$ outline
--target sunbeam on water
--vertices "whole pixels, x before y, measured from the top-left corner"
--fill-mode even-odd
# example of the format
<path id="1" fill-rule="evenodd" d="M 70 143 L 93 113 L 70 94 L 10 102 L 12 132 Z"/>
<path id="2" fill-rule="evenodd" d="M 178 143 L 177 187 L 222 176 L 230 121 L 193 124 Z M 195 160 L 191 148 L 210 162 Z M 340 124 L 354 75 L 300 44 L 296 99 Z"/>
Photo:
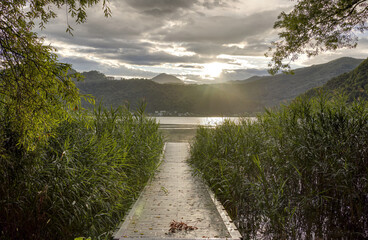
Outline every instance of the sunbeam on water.
<path id="1" fill-rule="evenodd" d="M 201 125 L 202 126 L 214 126 L 222 124 L 226 119 L 237 122 L 239 121 L 239 117 L 155 117 L 155 118 L 162 126 L 167 125 L 178 125 L 178 127 L 181 125 L 191 125 L 194 127 Z"/>
<path id="2" fill-rule="evenodd" d="M 235 117 L 154 117 L 160 124 L 160 131 L 164 134 L 166 142 L 187 142 L 192 140 L 195 135 L 198 126 L 202 126 L 213 127 L 220 125 L 226 120 L 230 120 L 235 122 L 239 122 L 241 118 Z"/>

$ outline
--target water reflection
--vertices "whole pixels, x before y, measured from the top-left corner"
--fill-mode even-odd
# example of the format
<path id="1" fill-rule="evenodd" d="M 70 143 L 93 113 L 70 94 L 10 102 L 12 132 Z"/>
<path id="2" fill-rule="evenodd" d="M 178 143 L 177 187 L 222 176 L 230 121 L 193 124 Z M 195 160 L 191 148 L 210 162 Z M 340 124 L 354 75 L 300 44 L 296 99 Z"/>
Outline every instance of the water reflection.
<path id="1" fill-rule="evenodd" d="M 164 134 L 166 142 L 190 142 L 196 134 L 196 130 L 198 126 L 202 126 L 215 127 L 216 125 L 220 125 L 227 119 L 228 119 L 237 123 L 241 120 L 237 117 L 154 117 L 160 124 L 160 131 Z"/>
<path id="2" fill-rule="evenodd" d="M 162 125 L 189 125 L 196 126 L 200 125 L 205 126 L 215 126 L 221 124 L 227 119 L 231 120 L 232 121 L 239 122 L 240 118 L 236 117 L 155 117 L 156 120 Z"/>

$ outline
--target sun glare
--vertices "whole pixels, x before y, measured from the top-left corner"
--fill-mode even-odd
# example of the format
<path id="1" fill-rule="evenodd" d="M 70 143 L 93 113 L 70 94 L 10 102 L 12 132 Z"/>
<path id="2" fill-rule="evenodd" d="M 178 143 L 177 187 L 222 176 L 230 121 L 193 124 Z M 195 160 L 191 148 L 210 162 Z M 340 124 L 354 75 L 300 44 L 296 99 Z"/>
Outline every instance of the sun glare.
<path id="1" fill-rule="evenodd" d="M 224 64 L 216 62 L 212 62 L 214 63 L 205 64 L 201 75 L 202 75 L 202 78 L 209 79 L 213 79 L 217 77 L 219 77 L 223 70 L 225 66 L 224 65 Z"/>

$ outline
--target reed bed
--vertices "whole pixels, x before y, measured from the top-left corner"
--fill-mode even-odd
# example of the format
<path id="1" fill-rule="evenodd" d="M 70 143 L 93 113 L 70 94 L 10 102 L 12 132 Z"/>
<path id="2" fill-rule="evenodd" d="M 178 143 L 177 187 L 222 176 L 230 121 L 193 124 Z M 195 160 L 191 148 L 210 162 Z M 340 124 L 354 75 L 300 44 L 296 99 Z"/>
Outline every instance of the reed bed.
<path id="1" fill-rule="evenodd" d="M 158 124 L 153 120 L 145 117 L 142 108 L 133 114 L 127 109 L 120 108 L 107 110 L 99 107 L 92 113 L 78 111 L 71 113 L 69 121 L 62 121 L 54 131 L 47 144 L 40 145 L 35 151 L 27 151 L 17 144 L 17 136 L 3 125 L 1 126 L 0 191 L 0 239 L 72 239 L 83 236 L 95 239 L 109 239 L 113 231 L 156 168 L 163 145 L 162 137 L 158 130 Z"/>
<path id="2" fill-rule="evenodd" d="M 368 104 L 364 101 L 346 102 L 346 98 L 342 97 L 331 99 L 327 96 L 323 96 L 310 100 L 298 98 L 289 105 L 276 110 L 270 110 L 259 116 L 254 123 L 244 119 L 237 125 L 229 120 L 213 129 L 200 127 L 191 146 L 191 157 L 189 161 L 206 180 L 235 221 L 245 239 L 366 239 L 368 234 Z"/>

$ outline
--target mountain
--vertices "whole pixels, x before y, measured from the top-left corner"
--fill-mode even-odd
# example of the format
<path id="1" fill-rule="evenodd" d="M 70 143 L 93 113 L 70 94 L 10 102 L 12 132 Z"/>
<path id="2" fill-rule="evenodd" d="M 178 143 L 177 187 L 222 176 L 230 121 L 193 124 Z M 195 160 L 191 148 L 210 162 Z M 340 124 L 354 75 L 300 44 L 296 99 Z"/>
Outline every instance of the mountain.
<path id="1" fill-rule="evenodd" d="M 183 81 L 178 78 L 174 76 L 163 73 L 161 74 L 160 74 L 153 78 L 151 80 L 157 83 L 163 84 L 168 83 L 172 83 L 183 84 Z"/>
<path id="2" fill-rule="evenodd" d="M 183 113 L 188 112 L 199 115 L 229 115 L 247 112 L 256 112 L 263 111 L 265 107 L 277 106 L 281 103 L 290 101 L 299 95 L 313 88 L 321 86 L 331 79 L 356 68 L 363 60 L 348 58 L 341 58 L 327 63 L 299 69 L 295 70 L 295 75 L 289 75 L 281 74 L 274 76 L 253 77 L 250 81 L 237 81 L 219 84 L 198 85 L 184 84 L 160 84 L 156 82 L 145 79 L 125 80 L 109 80 L 102 74 L 95 71 L 82 73 L 86 77 L 84 82 L 80 82 L 76 83 L 82 93 L 94 95 L 97 101 L 101 101 L 108 106 L 112 105 L 117 106 L 129 102 L 132 109 L 136 108 L 140 100 L 144 99 L 147 104 L 146 112 L 151 113 L 163 110 L 173 112 L 175 111 Z"/>
<path id="3" fill-rule="evenodd" d="M 160 84 L 146 79 L 122 80 L 107 80 L 104 78 L 99 81 L 90 81 L 86 77 L 84 82 L 77 82 L 76 84 L 82 94 L 90 94 L 96 97 L 96 102 L 102 101 L 105 106 L 116 106 L 128 104 L 132 110 L 136 109 L 141 101 L 143 100 L 147 103 L 146 112 L 151 113 L 162 110 L 183 113 L 189 112 L 198 115 L 230 115 L 238 113 L 262 111 L 263 108 L 261 103 L 251 99 L 243 94 L 243 90 L 232 84 L 193 85 L 189 84 Z M 83 102 L 84 107 L 89 107 L 87 103 Z"/>
<path id="4" fill-rule="evenodd" d="M 313 88 L 321 86 L 332 78 L 352 70 L 360 64 L 364 60 L 360 59 L 356 59 L 348 57 L 344 57 L 328 62 L 329 63 L 315 65 L 308 67 L 296 69 L 293 74 L 278 74 L 274 76 L 265 76 L 257 78 L 253 78 L 249 81 L 243 82 L 248 86 L 263 95 L 258 97 L 260 97 L 265 106 L 273 106 L 277 105 L 281 102 L 289 101 L 303 93 Z"/>
<path id="5" fill-rule="evenodd" d="M 250 77 L 244 80 L 239 80 L 241 81 L 246 82 L 250 83 L 248 82 L 253 82 L 261 79 L 263 77 L 259 76 L 254 76 Z"/>
<path id="6" fill-rule="evenodd" d="M 88 82 L 96 82 L 103 81 L 108 79 L 104 74 L 99 72 L 95 70 L 87 72 L 83 72 L 82 74 Z"/>
<path id="7" fill-rule="evenodd" d="M 312 89 L 308 91 L 303 95 L 310 97 L 317 96 L 320 92 L 327 93 L 334 95 L 335 94 L 339 94 L 343 93 L 347 95 L 347 96 L 350 101 L 354 99 L 361 98 L 368 99 L 368 59 L 365 59 L 359 66 L 353 70 L 349 72 L 333 78 L 327 82 L 327 83 L 320 87 Z"/>

